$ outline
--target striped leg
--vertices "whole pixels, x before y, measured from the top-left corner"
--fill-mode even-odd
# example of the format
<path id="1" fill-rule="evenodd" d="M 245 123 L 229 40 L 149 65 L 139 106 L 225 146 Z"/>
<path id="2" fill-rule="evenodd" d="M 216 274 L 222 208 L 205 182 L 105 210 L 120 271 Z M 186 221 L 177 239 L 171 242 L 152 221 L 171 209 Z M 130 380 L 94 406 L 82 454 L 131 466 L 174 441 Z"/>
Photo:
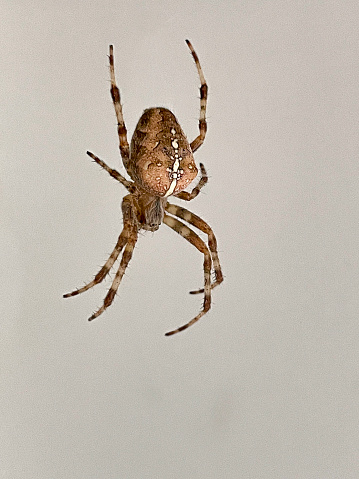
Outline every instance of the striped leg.
<path id="1" fill-rule="evenodd" d="M 110 75 L 111 81 L 111 95 L 115 109 L 118 126 L 119 146 L 123 163 L 127 171 L 127 167 L 129 159 L 129 145 L 127 139 L 127 131 L 124 120 L 121 102 L 120 92 L 116 84 L 114 66 L 113 45 L 110 45 L 109 50 Z"/>
<path id="2" fill-rule="evenodd" d="M 206 83 L 202 69 L 197 55 L 190 41 L 186 39 L 186 42 L 192 54 L 192 56 L 195 62 L 200 79 L 201 84 L 200 91 L 200 108 L 199 131 L 200 133 L 198 137 L 194 139 L 191 143 L 191 148 L 194 153 L 203 143 L 206 135 L 207 128 L 206 117 L 206 109 L 208 93 L 208 87 Z"/>
<path id="3" fill-rule="evenodd" d="M 166 211 L 180 218 L 199 229 L 201 231 L 208 235 L 208 243 L 209 249 L 211 253 L 215 275 L 216 281 L 211 285 L 211 289 L 217 286 L 223 282 L 223 275 L 220 264 L 217 249 L 217 243 L 216 238 L 210 226 L 203 220 L 199 217 L 193 213 L 184 208 L 168 203 L 166 206 Z M 200 290 L 191 291 L 190 294 L 194 294 L 203 293 L 205 289 L 198 289 Z"/>
<path id="4" fill-rule="evenodd" d="M 195 188 L 189 193 L 190 192 L 183 191 L 175 195 L 178 198 L 186 201 L 190 201 L 193 199 L 200 193 L 201 189 L 205 186 L 208 181 L 208 177 L 204 165 L 200 162 L 201 176 L 200 180 L 199 182 Z"/>
<path id="5" fill-rule="evenodd" d="M 132 257 L 133 252 L 135 245 L 137 241 L 137 228 L 132 228 L 129 235 L 127 244 L 124 250 L 120 265 L 114 279 L 112 284 L 104 300 L 103 305 L 88 319 L 91 321 L 96 318 L 101 314 L 111 305 L 113 301 L 122 279 L 126 269 Z"/>
<path id="6" fill-rule="evenodd" d="M 114 178 L 127 188 L 128 191 L 133 192 L 134 192 L 135 188 L 132 182 L 127 180 L 127 179 L 120 174 L 117 170 L 111 168 L 104 162 L 91 152 L 87 151 L 87 154 L 98 164 L 105 170 Z"/>
<path id="7" fill-rule="evenodd" d="M 99 272 L 98 272 L 93 280 L 81 288 L 69 293 L 63 295 L 64 298 L 66 298 L 74 296 L 84 292 L 91 288 L 97 284 L 101 283 L 104 279 L 109 273 L 113 265 L 117 259 L 120 253 L 128 241 L 134 227 L 132 219 L 132 206 L 130 198 L 130 194 L 124 198 L 122 204 L 122 208 L 124 223 L 124 227 L 118 239 L 117 243 L 110 256 L 104 265 Z"/>
<path id="8" fill-rule="evenodd" d="M 211 276 L 212 262 L 211 255 L 206 245 L 201 238 L 188 227 L 178 220 L 166 214 L 164 216 L 163 222 L 183 237 L 198 249 L 204 256 L 204 261 L 203 265 L 204 273 L 204 299 L 203 308 L 200 313 L 189 322 L 175 330 L 166 333 L 166 337 L 184 330 L 196 322 L 210 310 L 211 304 Z"/>
<path id="9" fill-rule="evenodd" d="M 119 255 L 121 251 L 126 244 L 128 240 L 128 230 L 124 229 L 120 235 L 117 243 L 114 249 L 105 264 L 97 274 L 93 280 L 84 286 L 70 293 L 64 294 L 63 297 L 66 298 L 77 295 L 86 291 L 91 288 L 97 284 L 101 283 L 108 274 Z"/>

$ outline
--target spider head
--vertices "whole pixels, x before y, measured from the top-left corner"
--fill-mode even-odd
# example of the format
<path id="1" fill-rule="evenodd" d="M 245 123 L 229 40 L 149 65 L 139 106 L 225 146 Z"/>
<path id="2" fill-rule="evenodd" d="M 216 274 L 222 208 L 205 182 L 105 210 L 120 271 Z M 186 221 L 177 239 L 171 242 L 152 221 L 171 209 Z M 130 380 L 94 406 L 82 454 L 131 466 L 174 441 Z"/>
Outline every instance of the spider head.
<path id="1" fill-rule="evenodd" d="M 158 196 L 153 196 L 146 193 L 140 193 L 137 197 L 136 201 L 137 219 L 140 229 L 142 229 L 153 232 L 158 230 L 163 220 L 164 215 L 164 211 L 167 200 Z"/>

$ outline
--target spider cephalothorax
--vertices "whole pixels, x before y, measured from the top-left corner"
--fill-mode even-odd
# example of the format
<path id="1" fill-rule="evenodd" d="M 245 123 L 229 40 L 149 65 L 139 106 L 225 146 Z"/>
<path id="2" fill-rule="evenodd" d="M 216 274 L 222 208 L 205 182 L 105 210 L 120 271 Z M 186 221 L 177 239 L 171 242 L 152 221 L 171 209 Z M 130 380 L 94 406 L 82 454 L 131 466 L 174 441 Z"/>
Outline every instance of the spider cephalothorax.
<path id="1" fill-rule="evenodd" d="M 204 301 L 203 308 L 197 316 L 183 326 L 165 335 L 171 335 L 185 329 L 200 319 L 211 308 L 211 289 L 223 282 L 223 277 L 218 257 L 216 239 L 212 230 L 202 219 L 184 208 L 168 203 L 167 197 L 172 196 L 188 201 L 194 199 L 207 182 L 207 175 L 204 166 L 200 163 L 201 175 L 199 183 L 191 192 L 182 191 L 196 178 L 198 171 L 192 154 L 203 144 L 206 133 L 206 109 L 208 89 L 197 55 L 190 42 L 186 40 L 196 64 L 201 82 L 199 136 L 189 143 L 173 112 L 165 108 L 151 108 L 144 111 L 135 129 L 130 148 L 127 139 L 127 132 L 123 116 L 120 93 L 115 81 L 113 47 L 110 45 L 110 56 L 111 94 L 115 109 L 118 124 L 119 146 L 124 166 L 132 181 L 128 180 L 115 170 L 109 167 L 93 153 L 86 152 L 113 177 L 126 187 L 129 193 L 123 200 L 122 209 L 124 226 L 113 251 L 105 264 L 89 284 L 63 296 L 68 297 L 84 292 L 102 281 L 109 273 L 123 248 L 124 250 L 120 265 L 102 306 L 88 320 L 94 320 L 112 303 L 132 254 L 140 230 L 156 231 L 162 222 L 178 233 L 198 249 L 204 256 L 204 288 L 190 293 L 204 293 Z M 197 234 L 177 218 L 179 218 L 208 235 L 208 247 Z M 216 280 L 211 284 L 211 274 L 213 268 Z"/>

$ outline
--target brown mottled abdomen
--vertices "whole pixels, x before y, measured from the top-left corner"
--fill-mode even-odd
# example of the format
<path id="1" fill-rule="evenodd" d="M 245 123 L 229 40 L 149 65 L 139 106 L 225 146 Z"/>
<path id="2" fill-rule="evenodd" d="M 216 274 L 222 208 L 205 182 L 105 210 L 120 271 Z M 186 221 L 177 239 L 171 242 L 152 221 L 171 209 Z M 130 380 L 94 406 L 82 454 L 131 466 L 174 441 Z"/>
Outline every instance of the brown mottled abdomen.
<path id="1" fill-rule="evenodd" d="M 176 118 L 171 111 L 165 108 L 151 108 L 144 111 L 137 125 L 131 141 L 130 158 L 127 170 L 132 179 L 150 194 L 161 196 L 168 196 L 178 193 L 187 187 L 197 175 L 197 170 L 190 145 Z"/>

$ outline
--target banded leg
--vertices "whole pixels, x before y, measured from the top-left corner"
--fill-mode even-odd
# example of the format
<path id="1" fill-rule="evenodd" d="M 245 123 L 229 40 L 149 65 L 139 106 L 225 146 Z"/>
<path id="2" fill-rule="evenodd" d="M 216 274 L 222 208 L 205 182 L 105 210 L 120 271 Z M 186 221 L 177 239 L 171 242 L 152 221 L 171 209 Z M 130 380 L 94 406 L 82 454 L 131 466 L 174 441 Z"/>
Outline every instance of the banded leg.
<path id="1" fill-rule="evenodd" d="M 215 275 L 215 282 L 211 285 L 211 289 L 217 286 L 223 282 L 223 274 L 221 268 L 217 250 L 217 243 L 216 238 L 210 226 L 203 220 L 198 216 L 184 208 L 168 203 L 166 206 L 166 211 L 182 219 L 197 228 L 208 236 L 208 243 L 209 249 L 211 253 Z M 198 289 L 200 290 L 190 291 L 190 294 L 196 294 L 203 293 L 205 289 Z"/>
<path id="2" fill-rule="evenodd" d="M 196 197 L 200 192 L 203 187 L 207 184 L 208 180 L 207 172 L 206 171 L 204 165 L 200 162 L 201 176 L 200 180 L 196 187 L 194 187 L 192 191 L 190 193 L 185 191 L 183 191 L 173 196 L 186 201 L 190 201 Z"/>
<path id="3" fill-rule="evenodd" d="M 124 120 L 121 101 L 120 92 L 116 84 L 114 66 L 113 45 L 110 45 L 109 50 L 110 75 L 111 81 L 111 89 L 110 89 L 116 115 L 118 127 L 119 145 L 120 150 L 123 163 L 127 171 L 127 166 L 129 159 L 129 145 L 127 139 L 127 131 Z"/>
<path id="4" fill-rule="evenodd" d="M 127 188 L 128 191 L 133 192 L 134 192 L 135 188 L 132 182 L 127 180 L 127 179 L 120 174 L 117 170 L 111 168 L 104 162 L 91 152 L 87 151 L 87 154 L 98 164 L 105 170 L 114 178 Z"/>
<path id="5" fill-rule="evenodd" d="M 91 321 L 96 318 L 101 314 L 111 305 L 113 301 L 122 279 L 126 269 L 132 257 L 133 252 L 135 245 L 137 241 L 137 228 L 132 228 L 129 235 L 128 241 L 124 250 L 120 265 L 114 279 L 112 284 L 104 300 L 103 305 L 87 320 Z"/>
<path id="6" fill-rule="evenodd" d="M 166 214 L 164 216 L 163 222 L 183 237 L 198 249 L 204 256 L 204 261 L 203 265 L 204 273 L 204 299 L 203 308 L 198 315 L 194 317 L 191 321 L 180 327 L 175 330 L 166 333 L 166 337 L 184 330 L 195 323 L 209 311 L 211 306 L 211 276 L 212 262 L 211 255 L 206 245 L 201 238 L 188 227 L 178 220 Z"/>
<path id="7" fill-rule="evenodd" d="M 127 242 L 128 240 L 128 230 L 124 229 L 119 237 L 116 245 L 110 256 L 104 265 L 99 272 L 98 272 L 93 280 L 81 288 L 69 293 L 63 295 L 64 298 L 66 298 L 77 295 L 86 291 L 91 288 L 97 284 L 101 283 L 104 279 L 109 273 L 113 265 L 117 259 L 121 251 Z"/>
<path id="8" fill-rule="evenodd" d="M 99 272 L 98 272 L 93 280 L 81 288 L 69 293 L 63 295 L 64 299 L 70 297 L 83 293 L 97 284 L 101 283 L 104 279 L 109 273 L 113 265 L 117 259 L 120 253 L 128 241 L 132 231 L 134 227 L 132 217 L 132 212 L 133 208 L 129 195 L 123 199 L 122 206 L 122 210 L 124 223 L 124 227 L 112 252 L 110 256 L 104 265 Z"/>
<path id="9" fill-rule="evenodd" d="M 206 82 L 204 76 L 198 57 L 190 41 L 186 39 L 186 42 L 191 52 L 193 58 L 195 62 L 200 79 L 201 84 L 200 91 L 200 107 L 199 130 L 200 134 L 191 143 L 191 148 L 194 153 L 203 143 L 206 135 L 207 128 L 206 117 L 206 111 L 208 92 L 208 87 Z"/>

